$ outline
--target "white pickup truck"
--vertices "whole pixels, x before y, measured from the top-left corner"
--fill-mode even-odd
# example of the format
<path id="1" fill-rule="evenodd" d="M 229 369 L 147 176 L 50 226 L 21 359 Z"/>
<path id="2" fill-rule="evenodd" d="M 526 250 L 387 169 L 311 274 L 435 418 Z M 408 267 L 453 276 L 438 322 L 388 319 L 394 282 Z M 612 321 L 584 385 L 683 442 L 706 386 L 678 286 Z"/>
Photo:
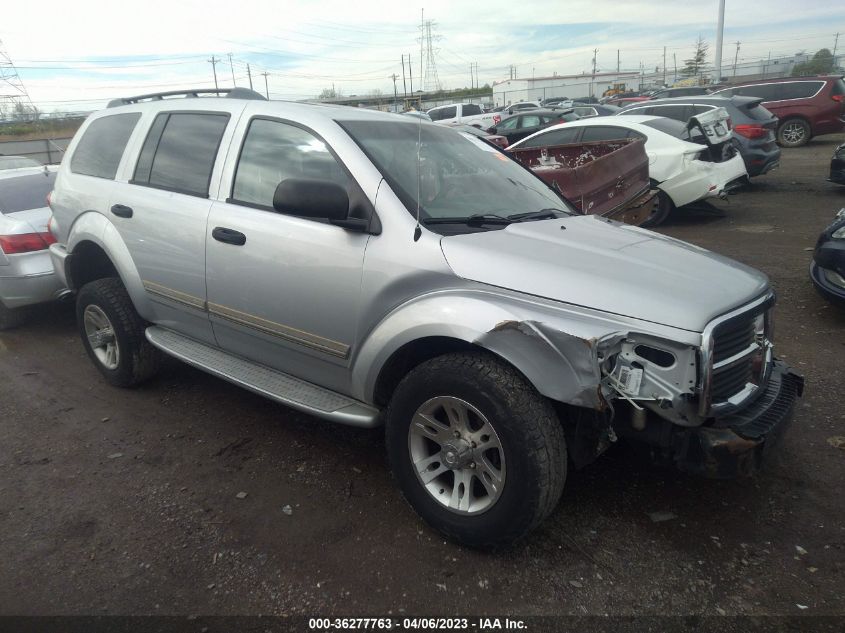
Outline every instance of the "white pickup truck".
<path id="1" fill-rule="evenodd" d="M 426 111 L 430 118 L 435 122 L 447 125 L 458 125 L 462 124 L 469 125 L 485 130 L 496 125 L 501 122 L 502 117 L 501 113 L 484 113 L 479 105 L 468 103 L 460 103 L 436 107 Z"/>

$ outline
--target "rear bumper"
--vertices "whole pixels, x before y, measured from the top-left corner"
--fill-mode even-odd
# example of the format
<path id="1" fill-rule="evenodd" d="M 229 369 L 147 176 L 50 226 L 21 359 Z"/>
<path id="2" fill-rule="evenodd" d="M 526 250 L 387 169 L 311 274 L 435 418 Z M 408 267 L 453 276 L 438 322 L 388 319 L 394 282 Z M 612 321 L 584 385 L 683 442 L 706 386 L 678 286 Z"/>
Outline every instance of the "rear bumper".
<path id="1" fill-rule="evenodd" d="M 694 474 L 714 478 L 733 478 L 752 475 L 757 471 L 791 422 L 795 402 L 803 393 L 804 379 L 780 361 L 775 361 L 767 388 L 755 402 L 741 411 L 729 416 L 717 419 L 712 426 L 678 430 L 673 442 L 675 449 L 674 461 L 680 470 Z"/>
<path id="2" fill-rule="evenodd" d="M 0 298 L 7 308 L 17 308 L 47 302 L 60 297 L 65 289 L 64 285 L 55 274 L 49 255 L 46 250 L 33 253 L 8 256 L 9 265 L 0 266 Z"/>
<path id="3" fill-rule="evenodd" d="M 602 216 L 628 224 L 639 225 L 652 214 L 651 203 L 655 196 L 659 193 L 659 189 L 646 188 L 646 189 L 629 202 L 601 215 Z"/>
<path id="4" fill-rule="evenodd" d="M 722 195 L 728 185 L 747 176 L 745 164 L 741 155 L 738 153 L 728 160 L 718 163 L 685 158 L 683 168 L 677 175 L 660 183 L 660 187 L 672 200 L 677 208 L 703 199 Z"/>
<path id="5" fill-rule="evenodd" d="M 774 149 L 768 151 L 756 148 L 743 148 L 743 159 L 749 176 L 752 177 L 763 175 L 779 167 L 781 155 L 780 149 L 773 141 Z"/>

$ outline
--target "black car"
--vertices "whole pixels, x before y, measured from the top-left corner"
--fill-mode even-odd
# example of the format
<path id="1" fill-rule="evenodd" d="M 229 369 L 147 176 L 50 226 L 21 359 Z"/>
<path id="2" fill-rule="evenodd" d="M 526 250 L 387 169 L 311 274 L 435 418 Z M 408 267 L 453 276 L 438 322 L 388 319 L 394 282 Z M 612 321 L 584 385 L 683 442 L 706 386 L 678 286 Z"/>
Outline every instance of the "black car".
<path id="1" fill-rule="evenodd" d="M 834 222 L 822 232 L 816 244 L 810 269 L 810 277 L 818 292 L 828 300 L 845 308 L 845 207 L 839 211 Z"/>
<path id="2" fill-rule="evenodd" d="M 779 119 L 763 106 L 761 98 L 736 96 L 728 98 L 720 96 L 690 96 L 645 101 L 626 105 L 618 115 L 650 115 L 667 117 L 686 123 L 691 117 L 719 107 L 725 108 L 730 116 L 733 128 L 733 141 L 743 158 L 749 176 L 759 176 L 779 166 L 781 151 L 776 142 L 776 133 Z"/>
<path id="3" fill-rule="evenodd" d="M 497 125 L 488 129 L 488 133 L 504 136 L 508 139 L 508 143 L 512 144 L 548 126 L 560 123 L 573 121 L 581 118 L 570 108 L 568 109 L 537 109 L 524 112 L 504 119 Z"/>
<path id="4" fill-rule="evenodd" d="M 845 144 L 841 144 L 834 152 L 830 166 L 830 174 L 829 181 L 835 183 L 845 185 Z"/>

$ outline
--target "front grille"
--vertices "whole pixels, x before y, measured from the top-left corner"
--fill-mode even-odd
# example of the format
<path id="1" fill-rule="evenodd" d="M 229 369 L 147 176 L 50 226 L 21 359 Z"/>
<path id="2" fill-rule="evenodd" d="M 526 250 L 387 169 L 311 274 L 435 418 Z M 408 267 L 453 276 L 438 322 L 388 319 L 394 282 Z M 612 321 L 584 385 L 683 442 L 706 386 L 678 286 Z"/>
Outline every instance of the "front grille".
<path id="1" fill-rule="evenodd" d="M 754 321 L 755 314 L 744 314 L 737 319 L 733 319 L 718 327 L 714 333 L 714 346 L 713 359 L 714 363 L 718 363 L 747 349 L 755 339 Z"/>
<path id="2" fill-rule="evenodd" d="M 749 398 L 756 390 L 747 390 L 749 384 L 762 387 L 768 372 L 766 364 L 768 343 L 765 342 L 759 317 L 771 307 L 773 300 L 769 300 L 718 324 L 712 331 L 712 349 L 709 391 L 702 410 L 703 415 L 714 414 L 718 417 L 743 404 L 729 401 L 745 391 Z"/>
<path id="3" fill-rule="evenodd" d="M 752 356 L 749 357 L 734 365 L 723 369 L 714 371 L 711 387 L 711 398 L 713 402 L 718 402 L 725 401 L 737 393 L 743 390 L 749 382 L 753 382 L 753 375 Z"/>

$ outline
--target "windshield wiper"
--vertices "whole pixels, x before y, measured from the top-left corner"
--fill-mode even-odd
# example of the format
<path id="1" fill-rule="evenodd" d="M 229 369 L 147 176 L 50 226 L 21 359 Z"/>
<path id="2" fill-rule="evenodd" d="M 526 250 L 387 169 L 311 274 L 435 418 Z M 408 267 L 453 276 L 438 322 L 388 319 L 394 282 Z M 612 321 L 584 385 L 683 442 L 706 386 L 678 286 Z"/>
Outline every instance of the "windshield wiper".
<path id="1" fill-rule="evenodd" d="M 531 212 L 520 213 L 507 216 L 511 221 L 520 221 L 535 220 L 556 218 L 560 212 L 556 209 L 542 209 L 542 210 Z"/>
<path id="2" fill-rule="evenodd" d="M 466 217 L 436 217 L 423 219 L 422 223 L 426 225 L 441 224 L 465 224 L 471 226 L 477 226 L 487 224 L 491 224 L 506 225 L 514 222 L 515 220 L 493 214 L 474 214 Z"/>

